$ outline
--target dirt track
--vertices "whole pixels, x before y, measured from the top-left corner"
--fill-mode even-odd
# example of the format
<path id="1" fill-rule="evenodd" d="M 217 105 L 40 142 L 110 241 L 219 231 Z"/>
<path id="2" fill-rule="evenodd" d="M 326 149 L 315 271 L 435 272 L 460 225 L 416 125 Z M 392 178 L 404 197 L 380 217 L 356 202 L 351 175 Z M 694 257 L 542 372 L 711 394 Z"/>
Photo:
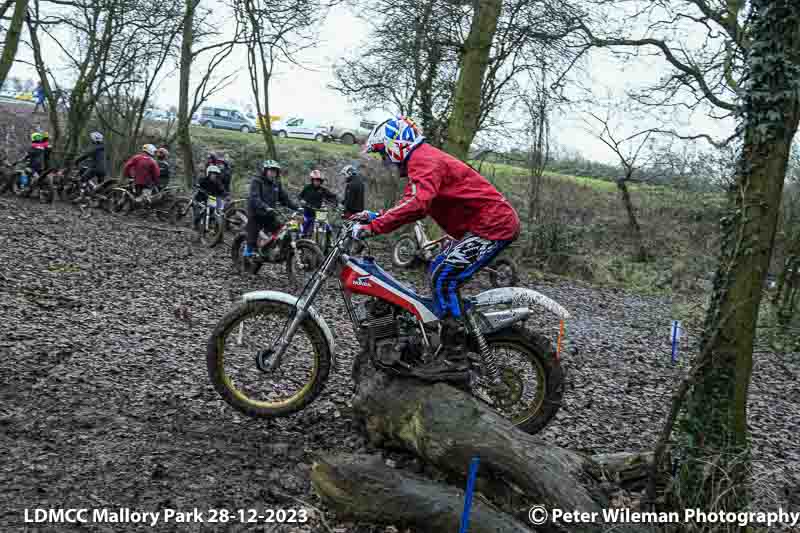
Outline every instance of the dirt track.
<path id="1" fill-rule="evenodd" d="M 321 505 L 311 491 L 308 472 L 315 453 L 365 450 L 365 444 L 352 430 L 348 414 L 349 370 L 355 344 L 341 304 L 333 292 L 317 306 L 335 329 L 340 362 L 321 398 L 300 415 L 271 423 L 239 417 L 211 388 L 205 368 L 205 342 L 214 324 L 244 291 L 265 288 L 284 290 L 283 269 L 267 265 L 257 279 L 242 277 L 231 271 L 226 248 L 207 250 L 191 243 L 188 234 L 131 227 L 137 223 L 168 229 L 155 223 L 97 213 L 87 220 L 68 206 L 44 207 L 35 202 L 0 197 L 0 311 L 3 321 L 0 349 L 0 515 L 1 531 L 139 531 L 132 525 L 64 525 L 22 524 L 24 508 L 130 508 L 137 511 L 178 510 L 295 508 Z M 555 283 L 535 286 L 567 307 L 575 316 L 568 326 L 569 340 L 563 362 L 569 374 L 566 401 L 555 421 L 540 435 L 554 444 L 598 453 L 651 448 L 680 371 L 669 362 L 669 300 Z M 797 510 L 800 467 L 795 435 L 800 422 L 798 368 L 775 355 L 757 356 L 749 408 L 758 475 L 773 472 L 759 483 L 760 496 Z M 171 524 L 146 531 L 256 531 L 254 526 L 203 527 Z M 350 524 L 325 515 L 330 528 L 360 533 L 386 531 L 384 527 Z M 258 527 L 262 531 L 327 531 L 314 513 L 306 526 Z M 186 306 L 192 323 L 176 319 L 175 309 Z"/>

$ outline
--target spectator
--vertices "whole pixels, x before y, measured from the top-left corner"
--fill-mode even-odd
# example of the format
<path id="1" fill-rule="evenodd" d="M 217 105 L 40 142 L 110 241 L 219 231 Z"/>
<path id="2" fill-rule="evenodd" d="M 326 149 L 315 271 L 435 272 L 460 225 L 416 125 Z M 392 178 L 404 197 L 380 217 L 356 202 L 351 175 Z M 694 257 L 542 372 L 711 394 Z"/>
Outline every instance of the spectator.
<path id="1" fill-rule="evenodd" d="M 34 100 L 36 101 L 36 105 L 33 111 L 34 115 L 41 105 L 42 109 L 42 113 L 46 111 L 45 98 L 45 92 L 42 86 L 41 81 L 37 86 L 33 93 Z"/>

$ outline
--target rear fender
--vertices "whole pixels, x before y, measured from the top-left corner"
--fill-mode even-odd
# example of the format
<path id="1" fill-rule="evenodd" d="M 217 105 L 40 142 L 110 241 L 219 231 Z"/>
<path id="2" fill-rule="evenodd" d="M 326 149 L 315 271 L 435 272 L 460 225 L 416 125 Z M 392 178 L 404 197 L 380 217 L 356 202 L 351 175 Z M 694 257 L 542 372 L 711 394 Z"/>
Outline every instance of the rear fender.
<path id="1" fill-rule="evenodd" d="M 480 293 L 472 299 L 472 304 L 480 311 L 485 313 L 484 308 L 496 306 L 513 306 L 513 308 L 525 308 L 533 312 L 536 307 L 542 308 L 556 315 L 562 320 L 567 320 L 570 316 L 569 312 L 559 304 L 550 298 L 536 291 L 530 289 L 515 287 L 505 287 L 488 290 Z"/>
<path id="2" fill-rule="evenodd" d="M 258 291 L 249 292 L 243 295 L 243 301 L 247 302 L 258 301 L 275 301 L 294 306 L 299 298 L 290 294 L 277 291 L 262 290 Z M 337 367 L 336 361 L 335 342 L 331 331 L 324 319 L 319 314 L 313 306 L 309 306 L 308 312 L 311 319 L 319 326 L 323 333 L 327 342 L 331 356 L 332 367 L 335 371 Z"/>

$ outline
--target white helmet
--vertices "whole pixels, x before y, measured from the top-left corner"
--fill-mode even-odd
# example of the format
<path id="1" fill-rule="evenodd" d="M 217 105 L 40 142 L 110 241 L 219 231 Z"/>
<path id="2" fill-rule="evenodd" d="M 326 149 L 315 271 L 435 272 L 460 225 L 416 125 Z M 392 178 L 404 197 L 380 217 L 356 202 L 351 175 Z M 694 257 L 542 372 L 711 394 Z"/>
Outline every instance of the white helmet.
<path id="1" fill-rule="evenodd" d="M 156 152 L 156 148 L 154 145 L 150 144 L 146 144 L 142 146 L 142 151 L 148 154 L 152 157 L 154 157 Z"/>
<path id="2" fill-rule="evenodd" d="M 377 125 L 370 134 L 364 146 L 364 153 L 379 153 L 393 163 L 403 163 L 408 157 L 412 149 L 424 141 L 424 137 L 421 128 L 411 119 L 404 116 L 398 115 L 387 119 Z"/>
<path id="3" fill-rule="evenodd" d="M 348 177 L 353 177 L 355 176 L 359 173 L 353 165 L 346 165 L 340 172 L 340 174 L 345 176 Z"/>
<path id="4" fill-rule="evenodd" d="M 99 143 L 103 142 L 103 136 L 100 132 L 96 131 L 94 131 L 89 134 L 90 138 L 93 143 Z"/>
<path id="5" fill-rule="evenodd" d="M 211 174 L 212 173 L 221 174 L 221 171 L 219 167 L 215 165 L 209 165 L 206 170 L 206 174 L 207 176 Z"/>

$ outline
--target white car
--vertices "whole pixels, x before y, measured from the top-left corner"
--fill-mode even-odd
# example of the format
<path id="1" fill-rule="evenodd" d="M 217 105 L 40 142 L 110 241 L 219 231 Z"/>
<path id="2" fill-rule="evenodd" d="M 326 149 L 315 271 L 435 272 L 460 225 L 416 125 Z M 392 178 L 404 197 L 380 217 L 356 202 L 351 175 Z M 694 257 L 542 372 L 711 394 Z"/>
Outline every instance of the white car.
<path id="1" fill-rule="evenodd" d="M 293 138 L 313 140 L 320 142 L 330 141 L 331 137 L 331 132 L 332 126 L 324 125 L 322 121 L 300 117 L 291 117 L 283 121 L 279 121 L 272 124 L 272 134 L 282 138 Z"/>
<path id="2" fill-rule="evenodd" d="M 359 123 L 343 124 L 336 124 L 331 131 L 331 138 L 339 141 L 343 144 L 363 144 L 377 123 L 365 120 L 361 120 Z"/>

